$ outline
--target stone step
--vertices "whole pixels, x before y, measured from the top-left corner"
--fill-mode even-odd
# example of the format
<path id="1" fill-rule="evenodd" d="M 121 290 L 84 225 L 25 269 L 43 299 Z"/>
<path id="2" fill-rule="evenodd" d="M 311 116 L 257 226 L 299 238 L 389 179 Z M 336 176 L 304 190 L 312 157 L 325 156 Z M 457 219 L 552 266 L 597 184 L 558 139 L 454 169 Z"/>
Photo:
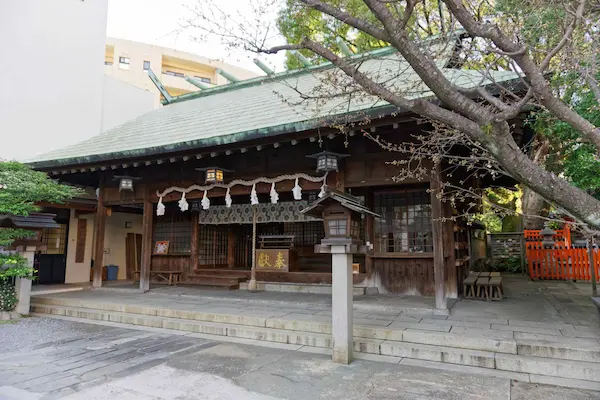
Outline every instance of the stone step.
<path id="1" fill-rule="evenodd" d="M 495 353 L 483 351 L 463 349 L 441 346 L 426 345 L 407 342 L 388 341 L 384 341 L 381 345 L 380 351 L 382 355 L 386 355 L 407 358 L 447 363 L 495 369 Z"/>
<path id="2" fill-rule="evenodd" d="M 536 333 L 535 339 L 513 339 L 510 332 L 467 328 L 463 327 L 453 328 L 451 332 L 429 330 L 429 323 L 420 330 L 418 322 L 401 326 L 376 326 L 373 320 L 355 318 L 354 336 L 374 340 L 385 340 L 478 351 L 514 354 L 528 356 L 563 359 L 592 362 L 600 362 L 600 343 L 592 339 L 559 338 L 549 335 L 544 337 Z M 84 301 L 55 297 L 34 296 L 31 301 L 36 304 L 41 304 L 83 308 L 182 319 L 259 327 L 271 329 L 330 335 L 331 331 L 331 323 L 329 317 L 304 314 L 293 314 L 278 317 L 277 309 L 273 307 L 273 312 L 257 311 L 255 315 L 239 314 L 224 309 L 220 311 L 192 310 L 173 309 L 89 301 Z"/>
<path id="3" fill-rule="evenodd" d="M 377 339 L 370 336 L 379 328 L 355 326 L 354 350 L 363 353 L 412 359 L 530 374 L 587 381 L 600 382 L 600 363 L 533 356 L 520 354 L 511 354 L 467 348 L 467 342 L 479 346 L 484 342 L 468 342 L 473 339 L 450 333 L 422 331 L 410 329 L 400 332 L 406 341 Z M 318 348 L 332 348 L 331 334 L 287 329 L 266 326 L 266 320 L 257 318 L 252 321 L 255 325 L 226 322 L 227 321 L 247 323 L 251 321 L 240 316 L 214 317 L 212 321 L 196 320 L 164 316 L 158 311 L 156 315 L 152 315 L 78 307 L 43 304 L 34 301 L 31 308 L 33 315 L 67 317 L 86 320 L 105 321 L 156 328 L 160 328 L 211 335 L 308 346 Z M 445 339 L 433 344 L 416 343 L 418 333 L 429 343 L 436 337 Z M 452 343 L 452 339 L 459 341 L 452 346 L 446 346 L 442 343 Z M 355 334 L 363 335 L 371 337 L 360 337 Z M 479 337 L 474 339 L 491 339 Z M 261 321 L 265 325 L 259 326 Z"/>
<path id="4" fill-rule="evenodd" d="M 600 382 L 600 363 L 570 360 L 564 360 L 553 358 L 535 357 L 531 356 L 495 353 L 495 357 L 496 369 L 517 372 L 556 377 L 589 381 Z"/>
<path id="5" fill-rule="evenodd" d="M 298 283 L 274 282 L 258 281 L 257 286 L 258 290 L 278 292 L 308 293 L 317 294 L 332 294 L 332 289 L 331 284 L 308 284 Z M 365 294 L 366 288 L 358 286 L 353 286 L 353 296 L 361 296 Z M 247 282 L 240 281 L 240 290 L 247 290 L 248 286 Z"/>
<path id="6" fill-rule="evenodd" d="M 201 281 L 212 282 L 225 282 L 237 284 L 248 279 L 245 277 L 241 277 L 206 273 L 207 274 L 192 274 L 187 276 L 187 280 Z"/>
<path id="7" fill-rule="evenodd" d="M 227 280 L 219 281 L 208 281 L 201 279 L 191 279 L 189 278 L 185 281 L 180 283 L 177 285 L 184 286 L 198 286 L 206 288 L 216 289 L 223 290 L 239 290 L 239 283 L 236 281 Z"/>
<path id="8" fill-rule="evenodd" d="M 236 270 L 231 270 L 221 269 L 217 270 L 213 269 L 194 269 L 192 275 L 205 275 L 214 276 L 216 275 L 242 279 L 247 280 L 249 276 L 249 271 L 247 272 Z"/>
<path id="9" fill-rule="evenodd" d="M 576 340 L 569 338 L 562 338 L 555 341 L 543 340 L 517 340 L 517 354 L 527 356 L 531 356 L 548 358 L 552 358 L 600 363 L 600 342 L 592 343 Z"/>

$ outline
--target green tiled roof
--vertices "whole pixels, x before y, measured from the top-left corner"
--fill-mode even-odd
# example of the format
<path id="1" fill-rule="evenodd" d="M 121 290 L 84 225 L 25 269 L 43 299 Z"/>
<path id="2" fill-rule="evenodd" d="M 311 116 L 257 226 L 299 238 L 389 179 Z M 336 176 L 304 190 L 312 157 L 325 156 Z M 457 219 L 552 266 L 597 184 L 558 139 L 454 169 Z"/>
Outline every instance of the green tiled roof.
<path id="1" fill-rule="evenodd" d="M 350 101 L 347 94 L 352 81 L 330 63 L 301 70 L 261 77 L 185 95 L 175 98 L 173 103 L 147 113 L 137 118 L 82 142 L 41 155 L 29 161 L 35 167 L 48 168 L 151 155 L 158 155 L 186 149 L 197 149 L 228 144 L 250 139 L 303 131 L 325 125 L 326 120 L 355 113 L 376 112 L 392 109 L 388 103 L 365 93 L 354 93 Z M 378 82 L 385 82 L 386 86 L 410 98 L 424 98 L 434 96 L 410 68 L 404 59 L 391 47 L 353 57 L 361 62 L 360 70 Z M 451 53 L 448 49 L 433 45 L 430 49 L 438 64 L 448 78 L 457 86 L 468 88 L 493 83 L 488 79 L 482 80 L 481 72 L 470 70 L 445 69 Z M 512 72 L 490 71 L 493 81 L 500 82 L 516 79 L 516 75 Z M 302 95 L 315 95 L 341 91 L 346 95 L 331 98 L 305 101 Z"/>

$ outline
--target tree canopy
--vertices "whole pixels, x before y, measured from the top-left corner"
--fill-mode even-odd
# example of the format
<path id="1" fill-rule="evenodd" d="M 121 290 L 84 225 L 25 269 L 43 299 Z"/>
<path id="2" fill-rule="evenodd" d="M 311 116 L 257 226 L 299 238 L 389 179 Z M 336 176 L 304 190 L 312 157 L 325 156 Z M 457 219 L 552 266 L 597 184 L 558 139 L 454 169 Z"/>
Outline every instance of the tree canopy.
<path id="1" fill-rule="evenodd" d="M 596 158 L 600 149 L 600 129 L 597 121 L 588 111 L 597 105 L 600 94 L 598 83 L 597 37 L 600 32 L 600 6 L 592 0 L 403 0 L 287 0 L 279 14 L 278 27 L 285 40 L 274 33 L 270 13 L 243 16 L 239 19 L 225 17 L 214 19 L 214 1 L 204 0 L 195 11 L 196 29 L 220 36 L 227 45 L 266 54 L 288 51 L 299 51 L 315 60 L 328 60 L 346 80 L 334 76 L 329 85 L 322 85 L 308 98 L 329 97 L 341 98 L 344 94 L 373 96 L 430 121 L 445 134 L 444 142 L 470 147 L 472 154 L 468 161 L 460 161 L 465 168 L 510 176 L 586 226 L 600 230 L 600 203 L 584 186 L 593 186 L 593 169 L 585 177 L 580 168 L 594 165 L 575 161 Z M 336 40 L 340 36 L 351 48 L 362 51 L 387 44 L 395 48 L 408 64 L 410 69 L 434 95 L 435 99 L 413 98 L 405 88 L 382 78 L 382 74 L 361 70 L 362 58 L 346 56 Z M 519 147 L 512 136 L 511 121 L 532 111 L 546 113 L 545 123 L 536 124 L 537 132 L 556 142 L 566 135 L 572 138 L 562 151 L 565 159 L 551 165 L 531 159 L 534 146 Z M 432 54 L 433 44 L 445 41 L 451 46 L 459 42 L 459 53 L 454 66 L 480 73 L 482 85 L 472 88 L 457 86 Z M 496 82 L 491 71 L 513 71 L 516 77 L 511 86 Z M 429 157 L 437 161 L 452 159 L 449 152 L 439 154 L 441 146 L 429 145 Z M 255 10 L 271 10 L 281 4 L 274 0 L 251 0 L 264 5 Z M 584 89 L 576 96 L 566 96 L 573 84 Z M 571 74 L 575 76 L 570 83 L 560 82 L 558 78 Z M 397 76 L 400 80 L 406 75 L 403 69 Z M 401 145 L 394 150 L 402 151 Z M 551 124 L 552 132 L 546 129 Z"/>

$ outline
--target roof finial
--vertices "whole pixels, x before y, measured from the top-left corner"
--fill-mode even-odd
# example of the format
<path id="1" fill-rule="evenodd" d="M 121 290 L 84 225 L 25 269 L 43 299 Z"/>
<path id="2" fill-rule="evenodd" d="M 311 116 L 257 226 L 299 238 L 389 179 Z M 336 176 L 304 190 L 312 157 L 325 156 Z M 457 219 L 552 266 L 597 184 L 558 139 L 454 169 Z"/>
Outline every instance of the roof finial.
<path id="1" fill-rule="evenodd" d="M 241 80 L 230 73 L 219 68 L 215 71 L 229 81 L 233 83 L 238 82 Z"/>
<path id="2" fill-rule="evenodd" d="M 309 67 L 313 65 L 307 58 L 298 51 L 294 50 L 291 50 L 290 53 L 297 57 L 300 62 L 306 67 Z"/>
<path id="3" fill-rule="evenodd" d="M 210 89 L 211 87 L 212 86 L 204 82 L 198 80 L 186 75 L 185 77 L 184 75 L 184 79 L 191 84 L 199 88 L 204 90 L 206 89 Z"/>
<path id="4" fill-rule="evenodd" d="M 341 51 L 347 56 L 351 56 L 354 55 L 354 52 L 350 49 L 346 43 L 341 37 L 337 37 L 336 40 L 336 42 Z"/>
<path id="5" fill-rule="evenodd" d="M 267 65 L 257 58 L 253 60 L 256 65 L 264 72 L 268 75 L 270 75 L 274 74 L 274 71 L 267 66 Z"/>

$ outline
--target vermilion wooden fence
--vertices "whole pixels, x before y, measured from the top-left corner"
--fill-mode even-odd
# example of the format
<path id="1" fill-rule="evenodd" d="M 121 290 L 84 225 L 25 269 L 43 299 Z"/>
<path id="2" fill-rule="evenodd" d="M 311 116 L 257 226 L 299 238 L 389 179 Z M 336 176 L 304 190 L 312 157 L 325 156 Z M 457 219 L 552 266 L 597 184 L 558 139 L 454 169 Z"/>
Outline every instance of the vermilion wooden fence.
<path id="1" fill-rule="evenodd" d="M 568 246 L 572 245 L 571 244 L 571 233 L 567 224 L 564 229 L 555 230 L 555 235 L 553 235 L 553 240 L 556 242 L 560 242 Z M 541 230 L 523 230 L 525 241 L 541 242 L 542 240 Z"/>
<path id="2" fill-rule="evenodd" d="M 535 279 L 576 280 L 591 280 L 591 270 L 587 248 L 575 248 L 557 243 L 551 248 L 545 248 L 541 242 L 526 242 L 526 254 L 529 270 L 530 278 Z M 596 277 L 600 276 L 600 249 L 594 249 L 593 254 Z"/>

